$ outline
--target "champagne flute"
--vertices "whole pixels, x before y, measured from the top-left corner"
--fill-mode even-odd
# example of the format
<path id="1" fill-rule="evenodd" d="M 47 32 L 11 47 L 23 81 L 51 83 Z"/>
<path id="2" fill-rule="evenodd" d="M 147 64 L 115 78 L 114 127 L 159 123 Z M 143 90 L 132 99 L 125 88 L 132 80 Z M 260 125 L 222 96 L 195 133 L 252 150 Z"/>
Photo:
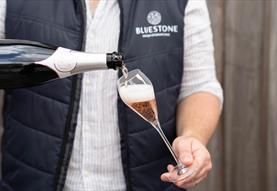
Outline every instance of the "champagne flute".
<path id="1" fill-rule="evenodd" d="M 153 86 L 151 82 L 140 70 L 136 69 L 136 70 L 129 71 L 126 76 L 126 71 L 123 71 L 125 75 L 121 77 L 118 81 L 118 88 L 119 94 L 124 103 L 141 117 L 152 125 L 157 131 L 166 145 L 172 155 L 174 159 L 177 164 L 174 169 L 170 173 L 172 178 L 171 181 L 176 182 L 184 179 L 190 176 L 193 173 L 186 166 L 181 163 L 172 148 L 172 147 L 164 133 L 159 123 L 157 107 Z"/>

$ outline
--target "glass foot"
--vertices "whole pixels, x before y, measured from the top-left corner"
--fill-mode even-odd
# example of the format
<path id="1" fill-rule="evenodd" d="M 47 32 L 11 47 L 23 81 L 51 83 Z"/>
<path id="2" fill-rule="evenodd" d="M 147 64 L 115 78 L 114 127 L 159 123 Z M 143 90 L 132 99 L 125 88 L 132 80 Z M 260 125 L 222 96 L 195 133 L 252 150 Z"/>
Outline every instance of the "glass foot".
<path id="1" fill-rule="evenodd" d="M 170 181 L 174 183 L 174 182 L 178 182 L 179 181 L 184 180 L 190 177 L 193 173 L 192 169 L 189 168 L 181 164 L 177 165 L 168 173 L 170 173 L 170 177 L 171 177 Z"/>

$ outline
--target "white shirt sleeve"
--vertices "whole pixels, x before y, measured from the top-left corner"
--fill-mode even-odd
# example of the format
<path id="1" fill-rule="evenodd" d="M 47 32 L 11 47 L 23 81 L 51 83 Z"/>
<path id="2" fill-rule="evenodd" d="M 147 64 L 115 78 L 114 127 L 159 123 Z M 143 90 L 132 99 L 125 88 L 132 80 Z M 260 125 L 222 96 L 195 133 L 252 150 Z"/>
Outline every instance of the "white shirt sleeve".
<path id="1" fill-rule="evenodd" d="M 5 27 L 4 23 L 5 25 L 6 8 L 6 0 L 0 0 L 0 39 L 3 39 L 5 36 Z"/>
<path id="2" fill-rule="evenodd" d="M 211 26 L 206 0 L 189 0 L 187 7 L 185 11 L 185 17 L 184 21 L 185 25 L 184 30 L 184 58 L 183 79 L 180 93 L 179 97 L 179 101 L 194 93 L 199 92 L 207 92 L 211 93 L 219 98 L 222 104 L 223 102 L 223 95 L 221 86 L 218 81 L 216 77 L 213 40 Z"/>

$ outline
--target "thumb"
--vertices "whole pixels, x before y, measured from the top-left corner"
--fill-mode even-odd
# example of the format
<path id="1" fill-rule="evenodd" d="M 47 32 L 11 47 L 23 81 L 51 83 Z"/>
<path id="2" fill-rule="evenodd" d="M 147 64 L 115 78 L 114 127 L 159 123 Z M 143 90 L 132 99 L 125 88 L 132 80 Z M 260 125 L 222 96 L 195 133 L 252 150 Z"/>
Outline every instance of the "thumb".
<path id="1" fill-rule="evenodd" d="M 192 140 L 189 138 L 182 137 L 178 137 L 173 143 L 173 148 L 177 155 L 181 163 L 187 166 L 188 166 L 192 165 L 193 161 L 192 148 Z"/>

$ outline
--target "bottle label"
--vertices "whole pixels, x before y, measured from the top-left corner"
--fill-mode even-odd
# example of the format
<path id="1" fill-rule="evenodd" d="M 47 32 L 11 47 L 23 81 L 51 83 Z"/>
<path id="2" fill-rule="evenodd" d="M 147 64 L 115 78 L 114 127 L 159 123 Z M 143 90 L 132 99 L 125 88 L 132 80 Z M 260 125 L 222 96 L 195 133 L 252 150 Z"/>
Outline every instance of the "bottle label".
<path id="1" fill-rule="evenodd" d="M 54 61 L 54 64 L 57 70 L 63 73 L 73 71 L 77 64 L 76 61 L 73 57 L 71 53 L 71 50 L 63 48 L 60 48 L 59 55 L 56 55 L 56 57 Z"/>
<path id="2" fill-rule="evenodd" d="M 72 50 L 60 47 L 54 52 L 55 53 L 46 59 L 35 63 L 38 64 L 44 65 L 50 68 L 56 72 L 60 78 L 64 78 L 72 75 L 72 72 L 75 68 L 77 64 L 76 58 L 71 54 L 71 51 Z"/>

